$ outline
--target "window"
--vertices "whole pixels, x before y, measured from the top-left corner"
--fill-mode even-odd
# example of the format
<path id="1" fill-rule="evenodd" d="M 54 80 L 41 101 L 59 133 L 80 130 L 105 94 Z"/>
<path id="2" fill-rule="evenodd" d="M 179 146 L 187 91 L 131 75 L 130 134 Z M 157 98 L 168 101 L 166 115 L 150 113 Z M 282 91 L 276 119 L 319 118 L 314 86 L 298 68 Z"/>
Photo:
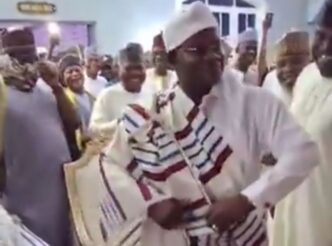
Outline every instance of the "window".
<path id="1" fill-rule="evenodd" d="M 238 17 L 238 32 L 240 33 L 244 31 L 248 28 L 255 28 L 256 22 L 256 15 L 254 14 L 248 14 L 241 13 Z"/>
<path id="2" fill-rule="evenodd" d="M 222 36 L 226 36 L 230 35 L 230 14 L 228 13 L 222 13 L 221 16 L 221 34 Z"/>
<path id="3" fill-rule="evenodd" d="M 210 5 L 223 6 L 233 6 L 234 0 L 208 0 L 208 2 Z"/>
<path id="4" fill-rule="evenodd" d="M 238 32 L 241 33 L 246 30 L 247 25 L 246 16 L 247 18 L 246 14 L 239 14 L 238 17 Z"/>
<path id="5" fill-rule="evenodd" d="M 248 17 L 248 27 L 253 28 L 255 28 L 256 18 L 255 14 L 249 14 Z"/>
<path id="6" fill-rule="evenodd" d="M 204 3 L 204 0 L 185 0 L 181 3 L 184 4 L 190 4 L 197 1 L 200 1 Z"/>
<path id="7" fill-rule="evenodd" d="M 244 0 L 236 0 L 236 6 L 239 7 L 254 8 L 255 8 L 255 6 L 251 4 Z"/>
<path id="8" fill-rule="evenodd" d="M 216 12 L 213 12 L 213 14 L 217 21 L 218 25 L 220 25 L 220 14 Z"/>

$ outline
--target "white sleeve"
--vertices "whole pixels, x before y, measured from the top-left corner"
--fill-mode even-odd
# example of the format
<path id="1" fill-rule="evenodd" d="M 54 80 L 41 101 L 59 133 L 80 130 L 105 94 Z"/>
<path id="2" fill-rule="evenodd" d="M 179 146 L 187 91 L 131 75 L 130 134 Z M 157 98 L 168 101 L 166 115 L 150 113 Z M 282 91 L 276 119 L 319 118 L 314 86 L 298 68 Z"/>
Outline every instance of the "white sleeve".
<path id="1" fill-rule="evenodd" d="M 265 173 L 256 181 L 242 192 L 256 207 L 260 209 L 267 208 L 274 205 L 299 185 L 310 173 L 319 162 L 319 153 L 316 145 L 309 137 L 303 129 L 299 126 L 283 104 L 273 97 L 264 92 L 256 96 L 251 99 L 256 100 L 255 122 L 255 126 L 257 133 L 260 146 L 268 146 L 278 161 L 274 167 Z"/>
<path id="2" fill-rule="evenodd" d="M 93 110 L 91 115 L 90 124 L 90 129 L 92 133 L 104 132 L 111 128 L 114 128 L 114 123 L 115 117 L 112 116 L 110 112 L 110 108 L 112 105 L 106 101 L 108 96 L 104 90 L 97 98 L 94 104 Z"/>

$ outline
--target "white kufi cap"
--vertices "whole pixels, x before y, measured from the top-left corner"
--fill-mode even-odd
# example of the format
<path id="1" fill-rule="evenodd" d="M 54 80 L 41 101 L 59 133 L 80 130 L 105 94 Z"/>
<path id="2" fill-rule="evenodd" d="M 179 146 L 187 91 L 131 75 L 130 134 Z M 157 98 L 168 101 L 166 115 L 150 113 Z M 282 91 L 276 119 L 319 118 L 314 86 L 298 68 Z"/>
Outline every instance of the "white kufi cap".
<path id="1" fill-rule="evenodd" d="M 253 29 L 247 29 L 247 30 L 239 34 L 238 44 L 239 43 L 241 43 L 249 41 L 258 41 L 258 34 L 257 30 Z"/>
<path id="2" fill-rule="evenodd" d="M 211 12 L 208 7 L 201 2 L 197 1 L 189 5 L 188 9 L 182 11 L 177 13 L 166 25 L 163 32 L 163 37 L 167 52 L 171 51 L 175 49 L 185 42 L 186 40 L 199 32 L 208 28 L 217 28 L 218 24 L 215 18 Z"/>

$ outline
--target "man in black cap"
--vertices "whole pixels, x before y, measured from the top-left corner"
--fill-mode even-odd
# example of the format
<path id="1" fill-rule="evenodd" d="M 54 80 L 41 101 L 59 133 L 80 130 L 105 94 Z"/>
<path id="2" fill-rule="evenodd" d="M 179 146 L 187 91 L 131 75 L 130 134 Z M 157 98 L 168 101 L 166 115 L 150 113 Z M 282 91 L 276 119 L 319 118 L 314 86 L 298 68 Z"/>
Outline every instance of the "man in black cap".
<path id="1" fill-rule="evenodd" d="M 66 137 L 66 133 L 73 131 L 79 126 L 79 121 L 74 108 L 66 96 L 63 88 L 59 82 L 58 74 L 56 65 L 50 62 L 45 62 L 37 65 L 36 49 L 33 35 L 30 29 L 18 29 L 7 32 L 3 37 L 3 47 L 6 54 L 2 59 L 0 70 L 5 82 L 5 107 L 1 113 L 5 115 L 2 126 L 4 126 L 2 139 L 4 151 L 0 150 L 2 163 L 6 169 L 4 194 L 4 206 L 11 213 L 16 214 L 29 229 L 51 245 L 71 246 L 70 237 L 69 208 L 67 202 L 66 192 L 62 169 L 63 163 L 71 161 L 71 157 Z M 39 74 L 43 81 L 36 83 Z"/>
<path id="2" fill-rule="evenodd" d="M 332 99 L 332 0 L 327 0 L 324 4 L 316 20 L 317 27 L 312 48 L 314 63 L 307 66 L 299 77 L 296 83 L 291 110 L 297 120 L 307 131 L 319 146 L 320 160 L 318 167 L 310 175 L 301 186 L 293 192 L 282 202 L 277 207 L 276 211 L 273 246 L 325 246 L 332 245 L 332 194 L 331 190 L 332 184 L 331 180 L 332 166 L 332 113 L 331 109 Z"/>

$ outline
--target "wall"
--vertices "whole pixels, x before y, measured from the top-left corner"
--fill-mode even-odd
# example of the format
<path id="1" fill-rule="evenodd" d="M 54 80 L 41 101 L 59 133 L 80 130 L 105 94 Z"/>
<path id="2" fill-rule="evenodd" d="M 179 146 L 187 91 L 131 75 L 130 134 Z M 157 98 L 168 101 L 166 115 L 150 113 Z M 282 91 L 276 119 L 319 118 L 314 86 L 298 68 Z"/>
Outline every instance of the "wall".
<path id="1" fill-rule="evenodd" d="M 99 44 L 103 50 L 110 50 L 115 53 L 120 48 L 130 41 L 137 41 L 143 44 L 146 49 L 151 47 L 153 36 L 159 33 L 163 25 L 170 17 L 174 11 L 175 7 L 175 1 L 173 0 L 116 0 L 108 1 L 106 0 L 105 7 L 101 10 L 97 30 L 98 33 L 106 38 Z"/>
<path id="2" fill-rule="evenodd" d="M 0 18 L 3 20 L 25 20 L 64 21 L 96 22 L 95 29 L 96 40 L 100 52 L 115 53 L 129 41 L 136 41 L 143 42 L 146 48 L 151 47 L 152 37 L 159 32 L 161 27 L 173 12 L 175 7 L 175 0 L 141 0 L 143 1 L 129 0 L 48 0 L 48 2 L 56 4 L 57 8 L 57 14 L 46 16 L 30 16 L 19 13 L 16 9 L 17 0 L 5 0 L 0 2 Z"/>

